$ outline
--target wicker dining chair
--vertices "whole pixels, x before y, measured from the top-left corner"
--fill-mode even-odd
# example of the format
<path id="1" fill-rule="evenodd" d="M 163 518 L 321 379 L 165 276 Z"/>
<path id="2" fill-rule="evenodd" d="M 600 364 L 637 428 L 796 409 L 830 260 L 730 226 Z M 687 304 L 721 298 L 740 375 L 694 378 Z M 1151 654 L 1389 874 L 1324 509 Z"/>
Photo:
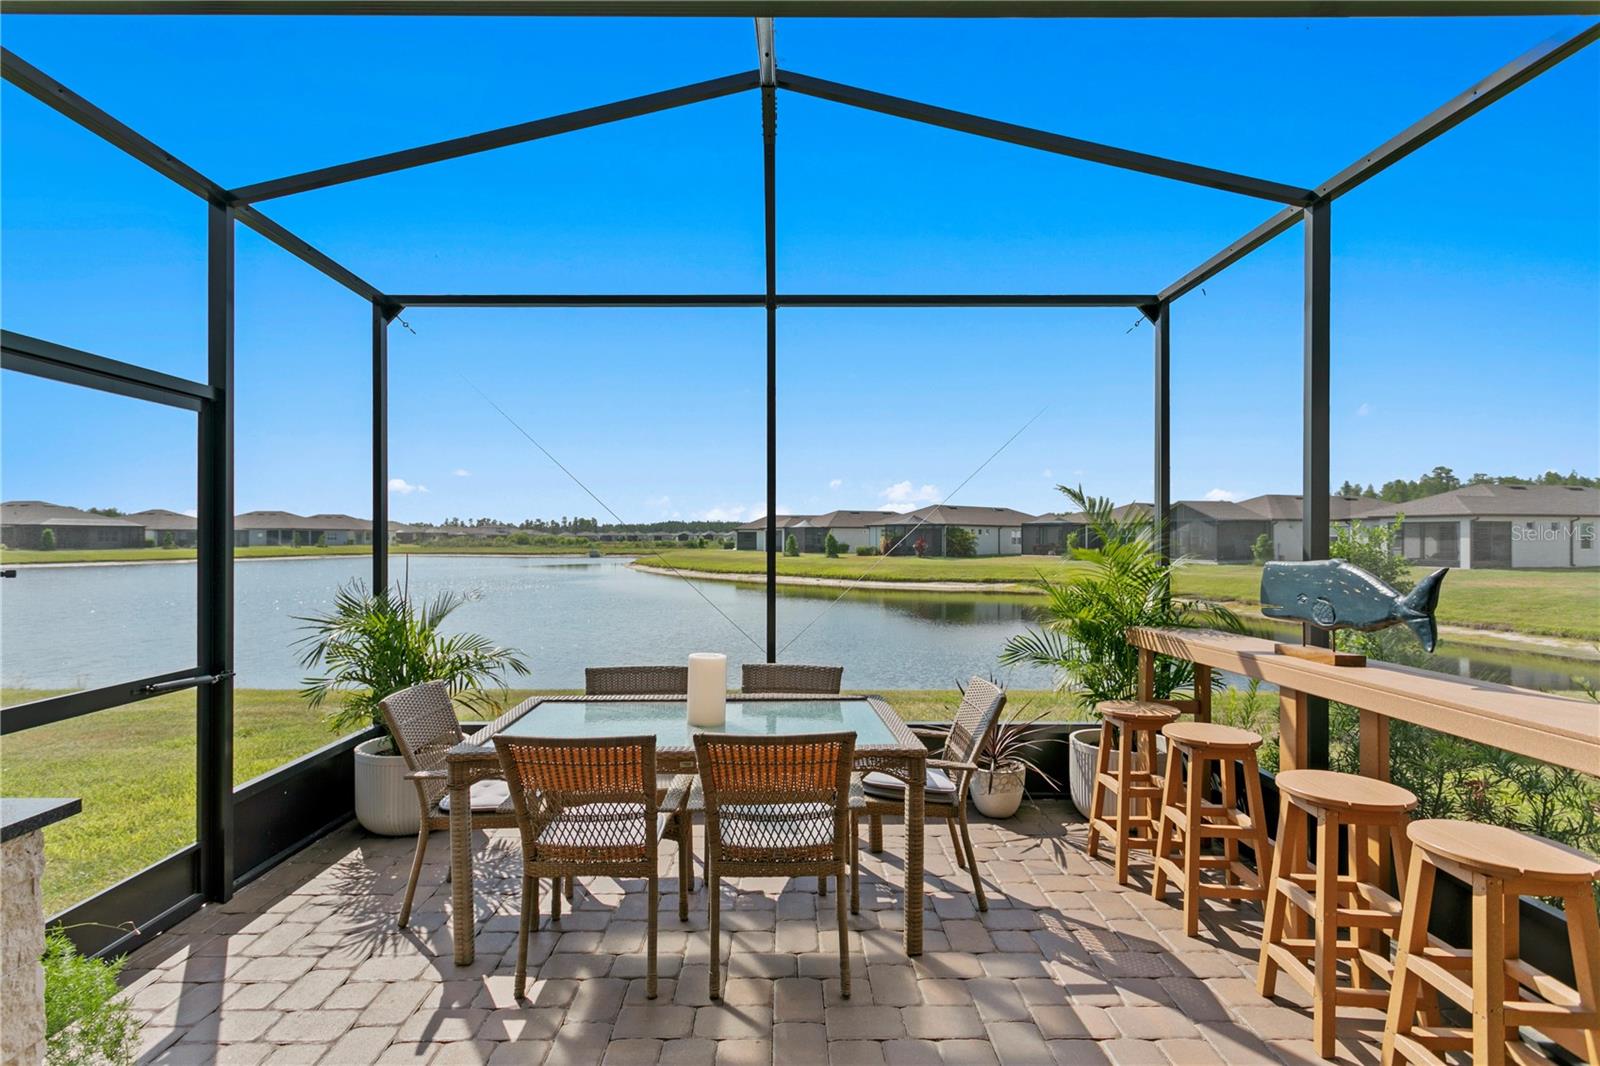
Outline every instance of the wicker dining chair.
<path id="1" fill-rule="evenodd" d="M 648 666 L 590 667 L 585 669 L 585 695 L 596 696 L 686 695 L 688 690 L 688 666 Z M 668 827 L 665 839 L 674 840 L 679 843 L 680 895 L 680 918 L 687 921 L 687 894 L 694 890 L 692 821 L 686 813 L 675 812 Z M 664 775 L 658 779 L 657 800 L 664 799 L 673 775 Z"/>
<path id="2" fill-rule="evenodd" d="M 967 814 L 967 794 L 971 773 L 979 768 L 974 761 L 997 724 L 1006 701 L 1005 691 L 990 681 L 975 676 L 968 681 L 960 704 L 948 730 L 914 729 L 919 735 L 944 737 L 941 755 L 927 761 L 925 785 L 925 818 L 946 821 L 959 867 L 969 872 L 978 911 L 989 910 L 970 837 Z M 859 833 L 859 820 L 864 813 L 870 820 L 870 850 L 879 851 L 882 846 L 882 816 L 904 813 L 903 783 L 883 775 L 867 775 L 865 809 L 855 813 L 852 835 Z M 852 886 L 852 912 L 859 908 L 855 881 Z"/>
<path id="3" fill-rule="evenodd" d="M 415 854 L 397 924 L 400 929 L 407 926 L 431 831 L 449 829 L 449 812 L 442 803 L 449 785 L 444 753 L 466 739 L 455 711 L 446 681 L 429 681 L 394 693 L 379 702 L 382 716 L 408 769 L 407 777 L 415 786 L 420 809 L 420 823 Z M 472 786 L 474 828 L 505 829 L 515 828 L 515 813 L 500 781 L 483 781 Z M 470 848 L 469 840 L 458 845 Z"/>
<path id="4" fill-rule="evenodd" d="M 723 877 L 813 876 L 834 878 L 839 942 L 841 996 L 851 996 L 844 880 L 851 855 L 849 802 L 854 754 L 854 732 L 781 736 L 740 736 L 702 733 L 694 736 L 699 772 L 699 799 L 703 801 L 710 928 L 709 985 L 711 999 L 720 999 L 720 884 Z"/>
<path id="5" fill-rule="evenodd" d="M 629 695 L 685 695 L 688 691 L 688 666 L 620 666 L 616 667 L 591 667 L 585 669 L 585 694 L 610 696 Z"/>
<path id="6" fill-rule="evenodd" d="M 658 806 L 656 792 L 656 744 L 654 736 L 559 739 L 497 735 L 493 741 L 508 784 L 523 853 L 522 897 L 514 994 L 520 1000 L 526 987 L 528 943 L 539 907 L 539 878 L 572 879 L 581 876 L 644 879 L 648 885 L 646 998 L 655 998 L 657 991 L 657 938 L 659 893 L 658 844 L 669 818 Z M 551 892 L 551 921 L 560 920 L 561 892 Z M 669 793 L 666 808 L 680 807 L 683 797 Z"/>
<path id="7" fill-rule="evenodd" d="M 841 690 L 843 666 L 754 663 L 747 663 L 742 666 L 741 690 L 746 693 L 838 694 Z"/>

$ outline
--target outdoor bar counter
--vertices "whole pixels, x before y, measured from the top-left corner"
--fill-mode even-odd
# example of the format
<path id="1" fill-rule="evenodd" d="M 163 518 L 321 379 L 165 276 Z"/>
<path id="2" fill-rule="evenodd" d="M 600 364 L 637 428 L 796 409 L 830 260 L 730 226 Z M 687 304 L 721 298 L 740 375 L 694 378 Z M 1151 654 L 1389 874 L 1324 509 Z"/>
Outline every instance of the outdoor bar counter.
<path id="1" fill-rule="evenodd" d="M 1128 640 L 1141 650 L 1141 699 L 1150 698 L 1147 689 L 1157 654 L 1197 663 L 1197 685 L 1207 685 L 1211 668 L 1260 679 L 1279 688 L 1281 769 L 1306 767 L 1308 733 L 1307 698 L 1319 697 L 1353 706 L 1360 711 L 1361 772 L 1365 776 L 1388 779 L 1388 722 L 1397 719 L 1581 772 L 1600 775 L 1600 704 L 1382 662 L 1357 667 L 1335 666 L 1278 653 L 1272 640 L 1218 631 L 1130 628 Z M 1208 691 L 1197 702 L 1209 709 Z"/>

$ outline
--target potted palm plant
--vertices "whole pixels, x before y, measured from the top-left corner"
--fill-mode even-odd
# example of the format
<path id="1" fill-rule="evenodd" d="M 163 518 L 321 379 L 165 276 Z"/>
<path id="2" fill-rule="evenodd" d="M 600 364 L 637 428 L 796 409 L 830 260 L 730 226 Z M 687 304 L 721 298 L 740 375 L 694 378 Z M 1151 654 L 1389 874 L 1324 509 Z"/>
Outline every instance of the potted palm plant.
<path id="1" fill-rule="evenodd" d="M 1137 698 L 1139 679 L 1139 653 L 1125 636 L 1132 627 L 1244 629 L 1238 615 L 1210 601 L 1174 598 L 1171 589 L 1173 568 L 1182 562 L 1163 558 L 1158 523 L 1148 511 L 1134 508 L 1119 518 L 1109 499 L 1089 496 L 1080 488 L 1059 487 L 1086 517 L 1086 548 L 1075 538 L 1069 545 L 1069 556 L 1081 565 L 1057 581 L 1042 576 L 1037 583 L 1045 597 L 1040 626 L 1010 639 L 1000 655 L 1001 664 L 1040 667 L 1054 671 L 1061 687 L 1075 692 L 1083 708 L 1091 713 L 1098 702 Z M 1090 724 L 1070 734 L 1070 789 L 1076 806 L 1087 817 L 1098 750 L 1098 728 Z M 1194 664 L 1165 656 L 1156 658 L 1153 697 L 1163 700 L 1194 684 Z"/>
<path id="2" fill-rule="evenodd" d="M 1047 735 L 1048 726 L 1041 724 L 1048 711 L 1042 711 L 1025 718 L 1025 705 L 1009 718 L 997 723 L 975 757 L 975 764 L 981 768 L 972 773 L 968 793 L 981 814 L 994 819 L 1008 818 L 1016 813 L 1024 797 L 1027 774 L 1032 771 L 1053 788 L 1058 784 L 1036 764 L 1031 755 L 1045 745 L 1059 742 L 1059 738 Z"/>
<path id="3" fill-rule="evenodd" d="M 426 681 L 446 680 L 454 697 L 469 708 L 490 713 L 505 690 L 507 673 L 527 674 L 527 667 L 517 651 L 497 646 L 486 637 L 474 634 L 444 634 L 441 629 L 446 619 L 467 600 L 464 595 L 446 591 L 418 605 L 403 586 L 373 592 L 360 580 L 338 589 L 331 612 L 296 619 L 305 624 L 303 667 L 323 672 L 304 681 L 301 695 L 316 709 L 335 699 L 327 721 L 340 734 L 376 727 L 380 734 L 355 748 L 355 805 L 358 822 L 369 831 L 384 835 L 404 835 L 417 833 L 420 819 L 415 790 L 405 778 L 406 767 L 385 726 L 379 704 L 387 695 Z"/>

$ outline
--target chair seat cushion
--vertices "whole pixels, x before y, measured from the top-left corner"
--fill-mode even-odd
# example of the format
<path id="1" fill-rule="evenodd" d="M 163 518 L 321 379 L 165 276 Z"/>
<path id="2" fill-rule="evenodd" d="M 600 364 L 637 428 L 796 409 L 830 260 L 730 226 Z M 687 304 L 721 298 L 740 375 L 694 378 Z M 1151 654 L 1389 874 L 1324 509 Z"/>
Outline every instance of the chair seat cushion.
<path id="1" fill-rule="evenodd" d="M 539 832 L 536 843 L 539 859 L 546 860 L 617 862 L 639 861 L 646 856 L 646 828 L 644 804 L 607 802 L 580 805 L 566 809 Z M 660 824 L 652 828 L 659 836 Z M 658 816 L 658 823 L 664 820 L 664 816 Z"/>
<path id="2" fill-rule="evenodd" d="M 470 795 L 472 812 L 497 812 L 503 808 L 508 812 L 512 810 L 508 785 L 504 780 L 492 779 L 477 782 L 472 785 Z M 447 791 L 438 802 L 439 811 L 447 814 L 450 810 L 450 797 Z"/>
<path id="3" fill-rule="evenodd" d="M 890 774 L 879 772 L 870 772 L 863 777 L 863 786 L 867 794 L 878 798 L 899 799 L 903 797 L 905 789 L 904 783 Z M 956 791 L 956 784 L 944 770 L 936 768 L 927 768 L 924 786 L 926 797 L 931 800 L 948 802 L 954 798 Z"/>
<path id="4" fill-rule="evenodd" d="M 685 774 L 677 777 L 673 783 L 671 795 L 684 797 L 684 809 L 692 813 L 701 813 L 705 809 L 703 792 L 699 775 Z M 847 804 L 852 809 L 864 809 L 866 798 L 861 780 L 857 776 L 852 776 Z M 669 804 L 664 802 L 663 809 L 667 809 Z"/>
<path id="5" fill-rule="evenodd" d="M 833 856 L 835 836 L 834 808 L 825 803 L 787 803 L 726 805 L 722 807 L 719 822 L 723 857 L 736 861 L 809 862 L 827 861 Z"/>

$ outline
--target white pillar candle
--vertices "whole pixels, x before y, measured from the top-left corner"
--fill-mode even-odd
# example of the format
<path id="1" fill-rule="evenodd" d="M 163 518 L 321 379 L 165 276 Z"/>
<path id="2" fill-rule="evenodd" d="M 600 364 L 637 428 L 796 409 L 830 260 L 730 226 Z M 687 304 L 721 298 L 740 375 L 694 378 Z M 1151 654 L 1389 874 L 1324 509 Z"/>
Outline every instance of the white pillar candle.
<path id="1" fill-rule="evenodd" d="M 692 653 L 688 659 L 688 721 L 691 726 L 704 727 L 719 727 L 724 725 L 726 716 L 727 657 L 719 653 Z"/>

